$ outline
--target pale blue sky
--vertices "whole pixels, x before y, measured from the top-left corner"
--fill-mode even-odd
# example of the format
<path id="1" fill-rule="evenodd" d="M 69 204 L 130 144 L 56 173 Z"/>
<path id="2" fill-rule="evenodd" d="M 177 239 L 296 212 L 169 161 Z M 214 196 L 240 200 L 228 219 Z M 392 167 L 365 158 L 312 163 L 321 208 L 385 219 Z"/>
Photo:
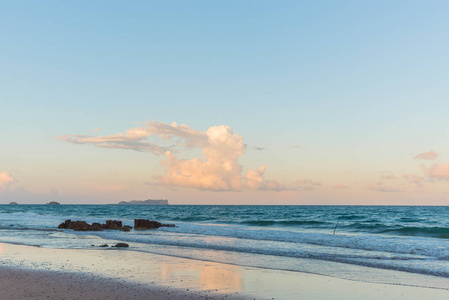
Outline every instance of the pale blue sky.
<path id="1" fill-rule="evenodd" d="M 161 158 L 151 154 L 67 144 L 53 137 L 70 134 L 109 135 L 139 126 L 136 122 L 153 121 L 184 124 L 202 132 L 215 125 L 229 125 L 248 145 L 246 154 L 239 159 L 245 170 L 266 166 L 265 178 L 280 180 L 289 185 L 297 180 L 315 180 L 323 184 L 314 191 L 290 191 L 285 203 L 328 202 L 331 186 L 340 183 L 358 189 L 357 193 L 348 188 L 340 201 L 357 196 L 361 203 L 377 200 L 377 194 L 366 187 L 377 182 L 377 172 L 389 171 L 399 177 L 409 173 L 420 174 L 419 162 L 412 160 L 416 154 L 433 150 L 439 153 L 439 164 L 449 160 L 448 114 L 449 110 L 449 38 L 449 1 L 91 1 L 3 1 L 0 5 L 0 131 L 1 143 L 0 172 L 8 172 L 16 179 L 15 186 L 8 186 L 8 194 L 20 187 L 32 194 L 43 194 L 52 189 L 73 196 L 65 187 L 81 180 L 85 174 L 80 171 L 95 157 L 98 164 L 89 180 L 106 182 L 103 172 L 117 168 L 116 161 L 127 161 L 119 168 L 128 175 L 132 173 L 150 177 L 164 172 L 159 163 Z M 440 203 L 449 187 L 445 179 L 424 178 L 427 184 L 418 191 Z M 407 198 L 419 197 L 413 187 L 401 187 L 402 193 L 388 193 L 391 200 L 404 205 Z M 50 170 L 59 169 L 71 176 L 53 175 Z M 37 176 L 42 183 L 38 187 L 32 182 Z M 265 147 L 266 151 L 255 151 L 254 146 Z M 206 197 L 218 197 L 216 191 Z M 94 194 L 93 198 L 110 196 Z M 137 196 L 146 194 L 143 188 Z"/>

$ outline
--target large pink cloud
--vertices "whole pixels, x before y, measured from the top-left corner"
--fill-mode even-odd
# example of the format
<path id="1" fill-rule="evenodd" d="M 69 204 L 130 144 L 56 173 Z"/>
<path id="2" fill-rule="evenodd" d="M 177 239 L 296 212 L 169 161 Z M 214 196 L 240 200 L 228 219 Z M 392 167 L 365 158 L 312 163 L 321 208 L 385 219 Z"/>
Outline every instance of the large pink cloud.
<path id="1" fill-rule="evenodd" d="M 439 154 L 432 150 L 428 152 L 421 153 L 415 156 L 414 159 L 427 160 L 435 160 L 439 155 Z"/>
<path id="2" fill-rule="evenodd" d="M 14 182 L 14 180 L 12 176 L 7 172 L 1 172 L 0 175 L 0 188 L 4 186 L 6 186 Z"/>
<path id="3" fill-rule="evenodd" d="M 221 191 L 239 191 L 246 188 L 256 190 L 282 190 L 286 187 L 278 181 L 263 179 L 265 168 L 261 167 L 257 170 L 250 169 L 246 174 L 242 176 L 243 166 L 238 163 L 238 159 L 245 154 L 246 147 L 241 136 L 233 132 L 229 126 L 222 125 L 210 127 L 206 132 L 195 130 L 184 124 L 180 125 L 176 123 L 168 124 L 154 121 L 143 123 L 143 126 L 129 129 L 124 133 L 119 133 L 115 135 L 99 136 L 75 135 L 67 135 L 59 137 L 60 140 L 77 144 L 86 144 L 104 148 L 124 149 L 150 152 L 157 155 L 165 155 L 166 159 L 162 161 L 162 165 L 166 167 L 166 174 L 157 177 L 160 184 L 171 186 L 190 187 L 208 190 Z M 187 148 L 196 148 L 202 150 L 202 156 L 189 159 L 183 159 L 176 157 L 179 151 Z"/>

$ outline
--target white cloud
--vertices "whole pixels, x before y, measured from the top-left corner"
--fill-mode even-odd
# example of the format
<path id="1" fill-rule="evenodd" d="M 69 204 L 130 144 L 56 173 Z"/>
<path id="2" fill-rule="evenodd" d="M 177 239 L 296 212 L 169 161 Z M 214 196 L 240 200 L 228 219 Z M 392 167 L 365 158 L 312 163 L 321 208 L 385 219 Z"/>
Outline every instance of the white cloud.
<path id="1" fill-rule="evenodd" d="M 7 172 L 1 172 L 0 175 L 0 188 L 8 185 L 14 182 L 14 180 L 12 176 Z"/>
<path id="2" fill-rule="evenodd" d="M 246 175 L 247 183 L 247 187 L 254 190 L 274 190 L 278 191 L 285 190 L 286 188 L 283 183 L 280 182 L 276 180 L 272 180 L 268 181 L 263 178 L 264 172 L 265 172 L 265 168 L 266 167 L 262 166 L 256 171 L 257 170 L 249 170 Z"/>
<path id="3" fill-rule="evenodd" d="M 162 161 L 162 165 L 166 167 L 166 174 L 158 177 L 159 183 L 168 186 L 190 187 L 218 191 L 239 191 L 245 188 L 256 190 L 281 190 L 285 189 L 284 185 L 277 181 L 268 181 L 263 178 L 265 168 L 261 167 L 257 170 L 249 170 L 246 175 L 242 176 L 243 166 L 238 163 L 238 159 L 245 153 L 246 147 L 241 136 L 233 132 L 229 126 L 222 125 L 210 127 L 206 132 L 195 130 L 184 124 L 180 125 L 176 123 L 168 124 L 154 121 L 145 123 L 140 127 L 132 128 L 123 133 L 105 136 L 67 135 L 59 137 L 60 140 L 76 144 L 87 144 L 104 148 L 124 149 L 150 152 L 156 155 L 165 155 L 167 159 Z M 202 150 L 202 158 L 180 159 L 176 157 L 177 151 L 184 148 L 197 148 Z M 149 141 L 150 137 L 154 140 Z"/>

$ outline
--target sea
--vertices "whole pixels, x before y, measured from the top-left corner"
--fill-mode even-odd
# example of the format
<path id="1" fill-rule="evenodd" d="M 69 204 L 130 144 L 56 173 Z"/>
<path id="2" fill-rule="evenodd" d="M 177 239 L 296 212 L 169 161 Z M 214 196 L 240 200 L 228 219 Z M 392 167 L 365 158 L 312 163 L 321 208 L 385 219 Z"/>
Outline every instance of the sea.
<path id="1" fill-rule="evenodd" d="M 106 250 L 98 246 L 105 244 L 112 245 L 119 242 L 129 243 L 130 248 L 106 248 L 110 251 L 136 251 L 253 267 L 311 273 L 354 280 L 445 288 L 449 287 L 449 207 L 423 206 L 289 206 L 169 205 L 0 205 L 0 242 L 50 248 L 91 249 Z M 102 223 L 108 220 L 120 220 L 125 225 L 133 226 L 133 219 L 148 219 L 176 225 L 176 227 L 164 227 L 154 230 L 124 232 L 111 230 L 95 232 L 77 232 L 65 229 L 58 229 L 58 225 L 68 219 Z"/>

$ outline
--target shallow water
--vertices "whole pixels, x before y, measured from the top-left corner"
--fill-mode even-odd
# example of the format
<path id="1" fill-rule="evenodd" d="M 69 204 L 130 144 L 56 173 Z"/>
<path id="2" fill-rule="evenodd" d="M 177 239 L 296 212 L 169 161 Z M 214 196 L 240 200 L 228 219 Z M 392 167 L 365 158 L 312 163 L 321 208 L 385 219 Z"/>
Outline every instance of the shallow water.
<path id="1" fill-rule="evenodd" d="M 448 207 L 316 206 L 131 206 L 106 205 L 0 205 L 0 242 L 39 246 L 49 248 L 91 248 L 106 243 L 125 242 L 131 244 L 127 251 L 139 251 L 242 265 L 309 272 L 366 281 L 365 275 L 350 271 L 352 266 L 364 266 L 437 276 L 441 278 L 449 278 L 449 234 Z M 75 232 L 71 230 L 60 230 L 56 227 L 66 219 L 103 223 L 108 219 L 122 220 L 125 225 L 132 225 L 135 218 L 142 218 L 177 224 L 175 228 L 161 228 L 157 230 L 124 232 L 117 231 L 87 232 Z"/>

